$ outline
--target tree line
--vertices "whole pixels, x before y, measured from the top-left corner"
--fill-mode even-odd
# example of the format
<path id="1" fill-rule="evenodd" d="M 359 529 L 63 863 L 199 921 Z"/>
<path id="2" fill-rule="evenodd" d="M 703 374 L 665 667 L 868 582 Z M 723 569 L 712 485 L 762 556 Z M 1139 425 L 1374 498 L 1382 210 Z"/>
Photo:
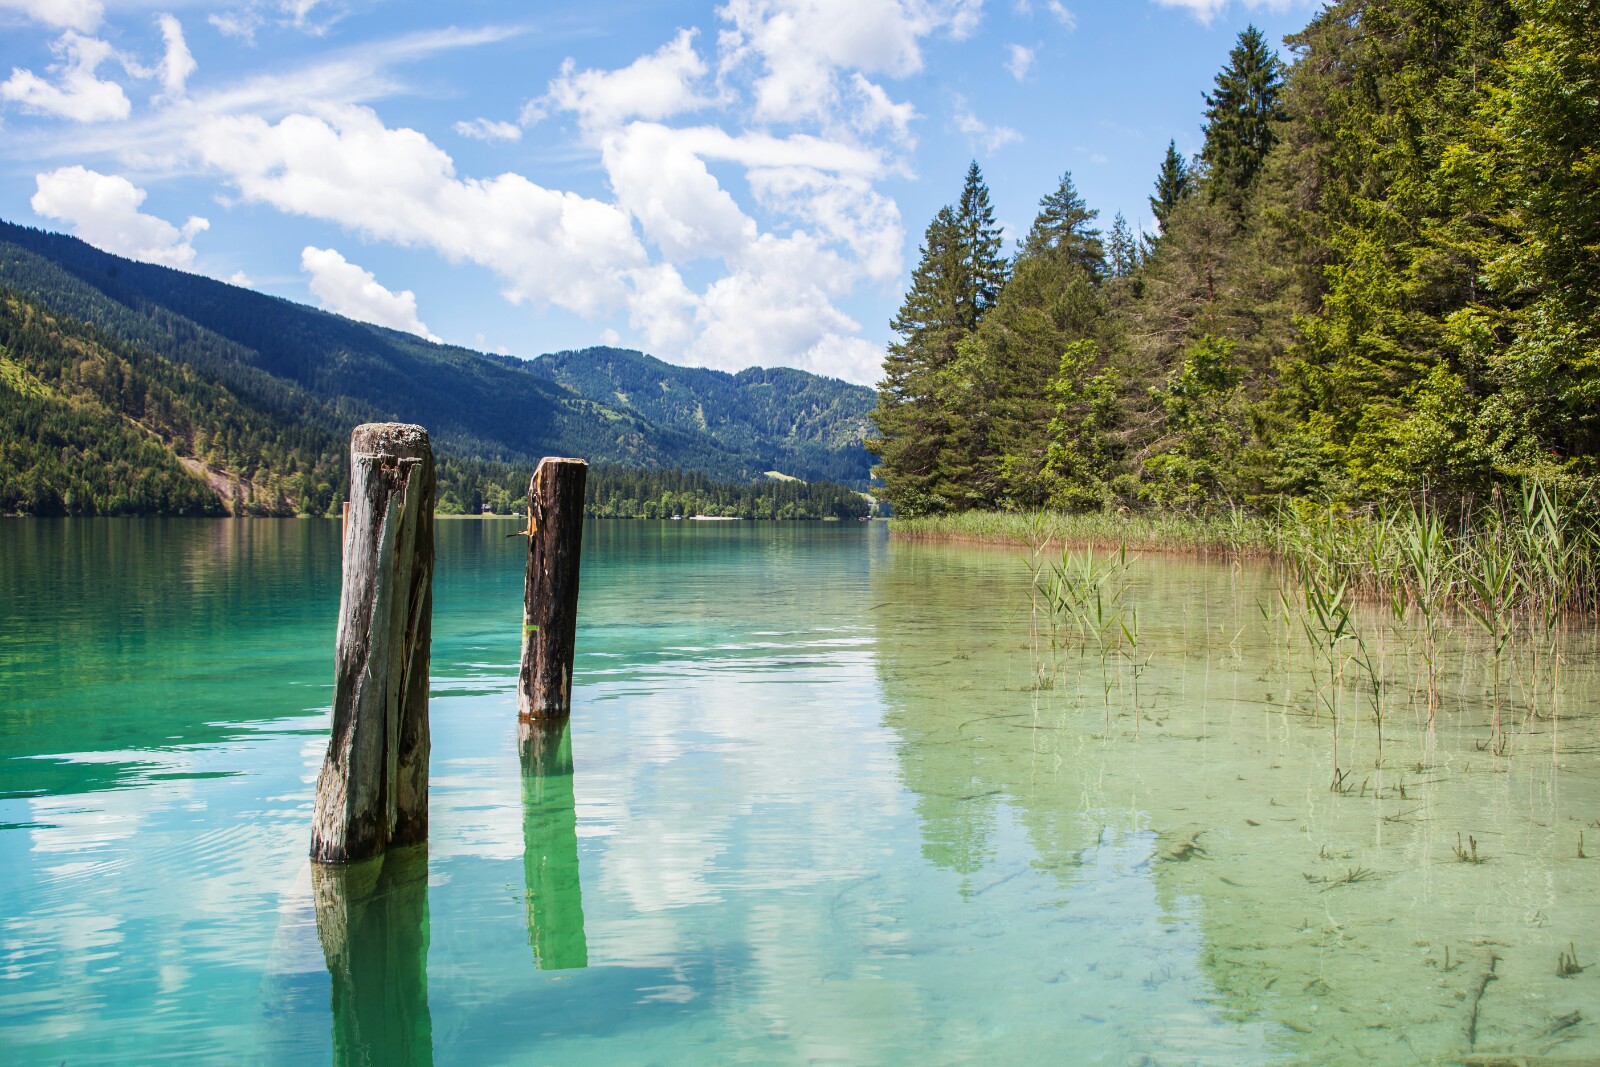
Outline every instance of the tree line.
<path id="1" fill-rule="evenodd" d="M 595 518 L 666 519 L 699 515 L 734 518 L 791 520 L 864 518 L 872 514 L 872 503 L 865 495 L 835 483 L 772 479 L 744 482 L 715 479 L 702 473 L 675 469 L 651 469 L 609 464 L 591 465 L 586 480 L 585 513 Z M 525 510 L 530 471 L 526 467 L 444 456 L 439 459 L 440 514 L 509 514 Z"/>
<path id="2" fill-rule="evenodd" d="M 1253 26 L 1241 34 L 1204 100 L 1203 148 L 1188 160 L 1170 142 L 1149 196 L 1159 233 L 1138 235 L 1120 214 L 1104 231 L 1067 174 L 1042 200 L 1032 227 L 1009 256 L 979 167 L 971 165 L 958 198 L 931 220 L 888 348 L 870 442 L 886 499 L 903 515 L 981 508 L 1086 510 L 1151 507 L 1192 510 L 1296 498 L 1359 504 L 1425 491 L 1466 501 L 1523 478 L 1580 491 L 1594 484 L 1600 436 L 1600 133 L 1600 5 L 1536 0 L 1341 0 L 1288 40 L 1287 64 Z"/>

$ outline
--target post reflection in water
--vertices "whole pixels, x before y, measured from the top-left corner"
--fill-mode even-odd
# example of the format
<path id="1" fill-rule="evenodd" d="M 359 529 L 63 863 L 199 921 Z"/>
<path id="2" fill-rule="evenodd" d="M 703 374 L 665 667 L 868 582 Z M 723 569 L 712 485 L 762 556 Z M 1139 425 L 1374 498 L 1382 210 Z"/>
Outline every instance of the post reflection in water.
<path id="1" fill-rule="evenodd" d="M 401 1067 L 431 1067 L 433 1060 L 431 1018 L 428 1006 L 426 968 L 429 939 L 427 912 L 428 852 L 425 844 L 390 851 L 374 860 L 346 866 L 311 865 L 318 931 L 332 983 L 333 1063 L 343 1066 L 386 1064 Z"/>
<path id="2" fill-rule="evenodd" d="M 541 722 L 523 720 L 519 726 L 524 824 L 526 899 L 529 941 L 541 970 L 585 968 L 588 962 L 578 858 L 573 781 L 574 775 L 569 724 L 565 721 Z"/>

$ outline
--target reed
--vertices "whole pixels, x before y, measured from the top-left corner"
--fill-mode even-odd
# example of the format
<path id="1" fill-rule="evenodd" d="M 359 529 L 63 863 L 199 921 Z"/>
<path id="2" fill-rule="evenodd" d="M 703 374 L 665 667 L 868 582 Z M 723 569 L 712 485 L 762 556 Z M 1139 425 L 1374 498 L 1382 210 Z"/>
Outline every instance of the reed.
<path id="1" fill-rule="evenodd" d="M 1266 558 L 1274 554 L 1276 542 L 1269 520 L 1236 510 L 1214 516 L 1196 516 L 1168 513 L 1135 513 L 1105 512 L 1089 513 L 974 511 L 891 520 L 890 527 L 895 537 L 911 540 L 952 541 L 1006 545 L 1032 545 L 1042 536 L 1043 543 L 1064 548 L 1116 551 L 1124 546 L 1131 551 Z"/>

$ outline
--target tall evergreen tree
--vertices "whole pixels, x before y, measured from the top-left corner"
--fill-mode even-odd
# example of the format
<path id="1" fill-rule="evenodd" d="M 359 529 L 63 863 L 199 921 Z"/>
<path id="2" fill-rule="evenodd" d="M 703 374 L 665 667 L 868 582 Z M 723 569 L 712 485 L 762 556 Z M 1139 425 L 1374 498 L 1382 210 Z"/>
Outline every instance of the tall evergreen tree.
<path id="1" fill-rule="evenodd" d="M 937 491 L 940 455 L 950 420 L 940 401 L 940 373 L 954 360 L 958 343 L 969 333 L 973 300 L 963 234 L 956 212 L 947 206 L 939 210 L 927 228 L 921 255 L 902 306 L 890 324 L 899 338 L 888 346 L 876 407 L 870 412 L 878 434 L 866 442 L 868 450 L 880 458 L 873 474 L 883 482 L 882 494 L 899 513 L 910 515 L 942 509 Z"/>
<path id="2" fill-rule="evenodd" d="M 978 500 L 974 486 L 985 446 L 986 401 L 980 366 L 970 353 L 962 358 L 962 345 L 999 301 L 1008 277 L 1008 265 L 1001 253 L 1003 240 L 980 169 L 975 162 L 970 165 L 957 206 L 940 209 L 927 231 L 920 261 L 902 307 L 891 324 L 899 339 L 889 346 L 877 406 L 871 414 L 879 434 L 866 445 L 880 460 L 873 473 L 884 483 L 883 495 L 900 514 L 916 514 L 974 505 Z"/>
<path id="3" fill-rule="evenodd" d="M 1273 125 L 1285 117 L 1281 99 L 1286 68 L 1267 45 L 1262 33 L 1251 24 L 1239 35 L 1238 42 L 1230 53 L 1228 64 L 1215 78 L 1216 92 L 1203 94 L 1206 104 L 1205 142 L 1201 155 L 1207 167 L 1208 188 L 1214 198 L 1238 204 L 1249 190 L 1277 137 Z"/>
<path id="4" fill-rule="evenodd" d="M 1008 277 L 1008 263 L 1002 254 L 1003 232 L 995 219 L 987 187 L 978 164 L 974 160 L 969 167 L 955 213 L 956 230 L 961 252 L 963 275 L 958 282 L 964 315 L 963 326 L 969 330 L 976 329 L 983 317 L 996 303 Z"/>
<path id="5" fill-rule="evenodd" d="M 1105 268 L 1111 277 L 1120 279 L 1130 276 L 1139 266 L 1142 260 L 1140 246 L 1123 214 L 1119 211 L 1114 217 L 1112 229 L 1106 243 Z"/>
<path id="6" fill-rule="evenodd" d="M 1064 263 L 1071 263 L 1080 267 L 1096 282 L 1102 281 L 1105 273 L 1105 254 L 1100 231 L 1091 225 L 1099 213 L 1089 208 L 1075 190 L 1070 171 L 1063 174 L 1057 189 L 1040 200 L 1040 208 L 1020 251 L 1019 260 L 1048 255 Z"/>
<path id="7" fill-rule="evenodd" d="M 1151 210 L 1157 222 L 1164 226 L 1171 213 L 1190 190 L 1191 182 L 1190 169 L 1176 148 L 1175 141 L 1169 141 L 1169 145 L 1157 176 L 1155 194 L 1148 198 Z"/>

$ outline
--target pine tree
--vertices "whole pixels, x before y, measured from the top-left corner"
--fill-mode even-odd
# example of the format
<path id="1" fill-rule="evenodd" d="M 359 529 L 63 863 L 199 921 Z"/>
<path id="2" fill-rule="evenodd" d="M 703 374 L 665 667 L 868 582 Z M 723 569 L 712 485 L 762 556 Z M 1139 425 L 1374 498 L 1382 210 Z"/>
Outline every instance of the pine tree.
<path id="1" fill-rule="evenodd" d="M 1171 213 L 1191 189 L 1191 172 L 1182 156 L 1178 153 L 1174 140 L 1170 142 L 1157 177 L 1155 194 L 1149 198 L 1151 210 L 1157 222 L 1164 227 Z"/>
<path id="2" fill-rule="evenodd" d="M 1278 139 L 1273 124 L 1286 118 L 1281 100 L 1285 73 L 1284 65 L 1268 47 L 1261 32 L 1251 24 L 1241 33 L 1225 68 L 1215 77 L 1216 92 L 1203 94 L 1207 105 L 1204 146 L 1200 155 L 1207 166 L 1208 188 L 1213 198 L 1239 205 L 1253 183 L 1267 154 Z"/>
<path id="3" fill-rule="evenodd" d="M 1140 266 L 1143 258 L 1139 244 L 1123 214 L 1119 211 L 1114 217 L 1112 230 L 1107 240 L 1105 258 L 1107 271 L 1112 278 L 1127 278 Z"/>
<path id="4" fill-rule="evenodd" d="M 1008 277 L 1008 263 L 1002 254 L 1003 234 L 994 216 L 988 190 L 978 165 L 974 160 L 970 165 L 955 214 L 957 237 L 960 244 L 963 274 L 958 283 L 963 311 L 963 326 L 969 330 L 976 329 L 983 317 L 996 303 Z"/>
<path id="5" fill-rule="evenodd" d="M 1105 272 L 1105 251 L 1102 244 L 1100 231 L 1090 225 L 1098 216 L 1098 212 L 1088 208 L 1076 191 L 1070 171 L 1064 173 L 1056 190 L 1040 200 L 1040 209 L 1022 246 L 1019 259 L 1048 255 L 1080 267 L 1097 283 L 1103 279 Z"/>

